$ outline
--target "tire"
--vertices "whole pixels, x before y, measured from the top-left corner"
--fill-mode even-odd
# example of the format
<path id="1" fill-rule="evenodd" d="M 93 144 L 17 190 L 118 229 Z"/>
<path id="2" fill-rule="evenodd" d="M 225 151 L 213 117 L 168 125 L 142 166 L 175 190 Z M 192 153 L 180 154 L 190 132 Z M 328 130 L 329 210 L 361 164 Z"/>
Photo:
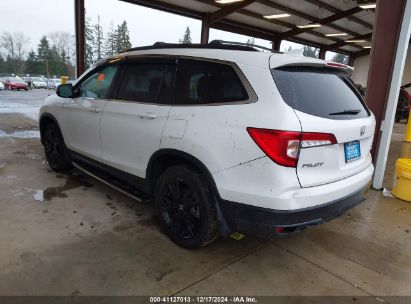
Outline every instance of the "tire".
<path id="1" fill-rule="evenodd" d="M 178 165 L 166 169 L 157 180 L 154 197 L 161 224 L 164 230 L 171 240 L 181 247 L 188 248 L 194 248 L 204 246 L 214 241 L 219 236 L 218 225 L 218 221 L 216 211 L 216 202 L 209 189 L 208 184 L 203 176 L 189 167 L 184 165 Z"/>
<path id="2" fill-rule="evenodd" d="M 65 172 L 69 171 L 72 167 L 72 163 L 71 158 L 66 147 L 60 130 L 56 124 L 48 124 L 45 128 L 43 136 L 43 142 L 45 153 L 48 163 L 51 169 L 58 172 Z"/>

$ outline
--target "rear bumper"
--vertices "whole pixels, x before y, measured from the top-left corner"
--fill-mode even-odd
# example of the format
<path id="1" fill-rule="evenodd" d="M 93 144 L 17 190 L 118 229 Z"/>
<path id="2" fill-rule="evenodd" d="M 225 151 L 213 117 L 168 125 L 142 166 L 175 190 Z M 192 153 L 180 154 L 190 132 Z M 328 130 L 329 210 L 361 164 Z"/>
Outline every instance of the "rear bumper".
<path id="1" fill-rule="evenodd" d="M 316 225 L 326 222 L 343 214 L 363 201 L 370 186 L 366 186 L 358 191 L 340 199 L 313 207 L 286 211 L 287 210 L 277 210 L 259 207 L 238 203 L 227 201 L 222 201 L 220 205 L 221 211 L 230 229 L 249 235 L 265 238 L 272 238 L 277 236 L 294 232 Z"/>
<path id="2" fill-rule="evenodd" d="M 373 165 L 371 164 L 361 172 L 346 178 L 326 184 L 315 186 L 301 188 L 294 168 L 283 167 L 276 164 L 267 157 L 264 157 L 245 164 L 244 164 L 213 174 L 213 177 L 217 187 L 218 192 L 222 200 L 241 203 L 247 205 L 252 205 L 258 207 L 277 210 L 289 211 L 315 207 L 332 202 L 351 195 L 351 194 L 361 190 L 369 184 L 373 174 Z"/>

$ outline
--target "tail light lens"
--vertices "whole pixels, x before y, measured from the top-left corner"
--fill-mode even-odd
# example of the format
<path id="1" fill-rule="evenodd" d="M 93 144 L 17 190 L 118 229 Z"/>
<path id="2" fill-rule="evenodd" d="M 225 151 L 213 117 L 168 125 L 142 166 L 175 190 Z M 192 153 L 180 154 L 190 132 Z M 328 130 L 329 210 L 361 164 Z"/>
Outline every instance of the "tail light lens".
<path id="1" fill-rule="evenodd" d="M 306 148 L 318 146 L 335 144 L 337 143 L 336 139 L 334 135 L 329 133 L 309 133 L 303 132 L 302 135 L 302 139 L 301 146 L 302 148 Z"/>
<path id="2" fill-rule="evenodd" d="M 283 166 L 292 167 L 296 167 L 298 156 L 299 147 L 301 139 L 301 132 L 286 131 L 282 131 L 265 129 L 251 128 L 246 128 L 251 137 L 264 153 L 271 159 L 278 164 Z"/>
<path id="3" fill-rule="evenodd" d="M 336 137 L 332 134 L 326 133 L 312 133 L 289 131 L 282 131 L 266 129 L 253 128 L 249 127 L 247 130 L 250 136 L 265 154 L 277 164 L 288 167 L 295 167 L 297 166 L 299 151 L 300 148 L 307 148 L 326 145 L 337 144 Z"/>

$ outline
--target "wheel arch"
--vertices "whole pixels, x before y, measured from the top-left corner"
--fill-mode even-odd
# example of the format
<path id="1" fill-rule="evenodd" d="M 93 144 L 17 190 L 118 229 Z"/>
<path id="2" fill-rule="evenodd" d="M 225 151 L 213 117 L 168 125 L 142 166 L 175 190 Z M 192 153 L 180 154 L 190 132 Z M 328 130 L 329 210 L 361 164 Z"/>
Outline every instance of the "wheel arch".
<path id="1" fill-rule="evenodd" d="M 211 173 L 208 169 L 200 160 L 188 153 L 180 150 L 167 148 L 156 151 L 151 157 L 148 163 L 146 171 L 146 178 L 150 183 L 151 187 L 154 187 L 155 181 L 160 175 L 166 169 L 172 166 L 180 164 L 185 164 L 189 165 L 200 173 L 206 178 L 209 183 L 210 189 L 215 196 L 219 199 L 221 199 L 214 180 Z"/>
<path id="2" fill-rule="evenodd" d="M 39 121 L 40 139 L 42 144 L 43 142 L 43 136 L 46 126 L 50 124 L 50 123 L 54 123 L 59 129 L 61 134 L 61 132 L 60 127 L 57 120 L 52 114 L 48 113 L 42 113 L 40 117 Z"/>
<path id="3" fill-rule="evenodd" d="M 149 183 L 151 192 L 154 193 L 155 181 L 163 171 L 172 166 L 180 164 L 186 164 L 196 170 L 204 176 L 209 184 L 209 186 L 211 193 L 215 198 L 217 215 L 219 222 L 221 236 L 227 236 L 231 234 L 232 230 L 228 225 L 224 215 L 221 209 L 220 203 L 222 199 L 219 194 L 215 181 L 207 167 L 197 158 L 183 151 L 174 149 L 161 149 L 154 153 L 150 159 L 146 171 L 146 178 Z"/>

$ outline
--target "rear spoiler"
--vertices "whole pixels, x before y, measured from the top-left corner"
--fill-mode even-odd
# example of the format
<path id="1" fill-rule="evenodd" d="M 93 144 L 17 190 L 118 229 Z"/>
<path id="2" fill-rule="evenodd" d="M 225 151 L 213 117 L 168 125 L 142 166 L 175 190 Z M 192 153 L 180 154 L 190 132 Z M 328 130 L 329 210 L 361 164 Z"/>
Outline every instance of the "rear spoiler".
<path id="1" fill-rule="evenodd" d="M 350 73 L 352 73 L 354 71 L 354 67 L 352 67 L 348 65 L 340 63 L 338 63 L 330 61 L 325 61 L 325 65 L 328 67 L 331 67 L 344 70 Z"/>
<path id="2" fill-rule="evenodd" d="M 292 62 L 284 64 L 278 67 L 297 66 L 302 66 L 321 67 L 327 67 L 342 70 L 350 74 L 354 71 L 354 68 L 348 65 L 334 62 L 321 60 L 316 60 L 318 61 L 310 61 Z M 278 68 L 277 67 L 273 67 L 276 68 Z"/>

